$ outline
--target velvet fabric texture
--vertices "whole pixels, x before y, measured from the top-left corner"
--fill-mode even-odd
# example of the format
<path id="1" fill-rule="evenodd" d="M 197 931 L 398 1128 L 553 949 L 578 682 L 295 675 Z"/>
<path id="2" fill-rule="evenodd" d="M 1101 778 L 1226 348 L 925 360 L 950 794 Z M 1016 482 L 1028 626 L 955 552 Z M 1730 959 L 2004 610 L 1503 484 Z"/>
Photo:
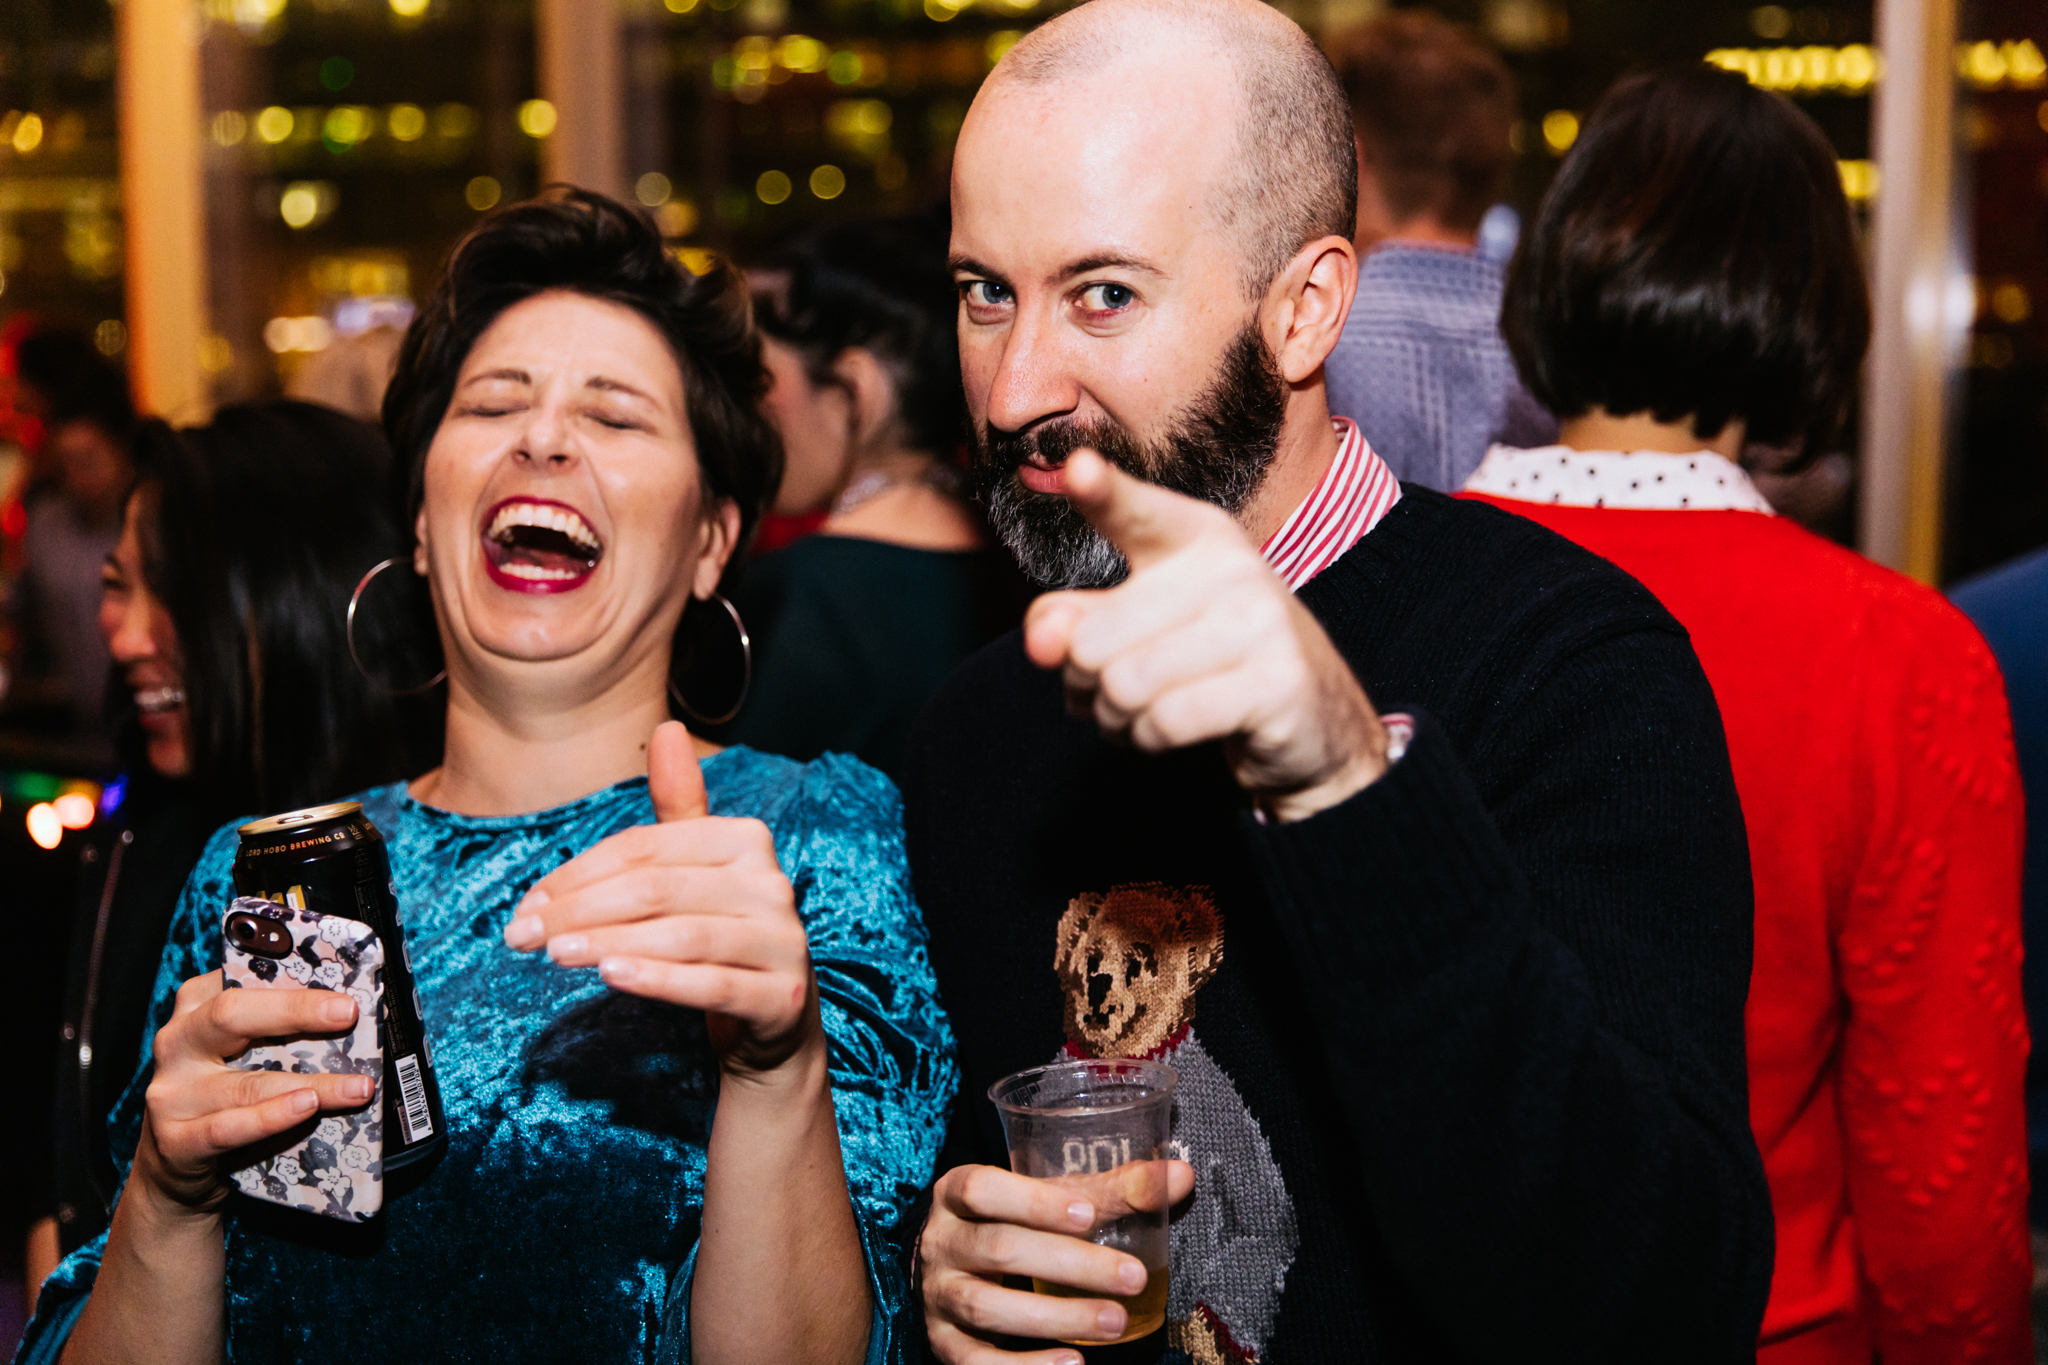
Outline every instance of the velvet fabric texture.
<path id="1" fill-rule="evenodd" d="M 441 1157 L 391 1174 L 384 1215 L 359 1228 L 234 1197 L 228 1222 L 227 1355 L 236 1362 L 328 1359 L 434 1361 L 688 1361 L 690 1292 L 717 1081 L 700 1014 L 610 991 L 592 970 L 556 968 L 542 953 L 513 953 L 500 937 L 521 897 L 541 876 L 614 832 L 654 820 L 644 777 L 539 814 L 470 818 L 420 805 L 395 784 L 359 798 L 387 841 L 446 1110 L 450 1142 Z M 807 765 L 731 748 L 703 762 L 712 814 L 762 818 L 796 891 L 819 981 L 846 1175 L 868 1259 L 875 1308 L 867 1361 L 902 1360 L 908 1293 L 893 1225 L 928 1182 L 956 1081 L 950 1028 L 939 1007 L 903 853 L 898 799 L 889 781 L 855 760 L 835 756 Z M 155 987 L 156 1020 L 168 1019 L 180 983 L 222 965 L 219 919 L 228 900 L 236 833 L 232 824 L 214 834 L 180 901 Z M 105 1238 L 70 1256 L 47 1282 L 18 1359 L 54 1363 L 91 1290 Z M 124 1176 L 138 1139 L 150 1062 L 149 1052 L 109 1124 Z"/>

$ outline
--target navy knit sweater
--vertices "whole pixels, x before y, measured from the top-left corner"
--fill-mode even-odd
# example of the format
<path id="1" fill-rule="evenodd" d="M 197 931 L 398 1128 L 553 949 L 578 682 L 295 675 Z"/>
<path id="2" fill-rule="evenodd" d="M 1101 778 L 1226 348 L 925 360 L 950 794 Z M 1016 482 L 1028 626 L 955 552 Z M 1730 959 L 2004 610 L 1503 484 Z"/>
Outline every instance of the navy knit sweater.
<path id="1" fill-rule="evenodd" d="M 1338 807 L 1285 827 L 1256 823 L 1214 746 L 1151 757 L 1113 746 L 1063 711 L 1058 677 L 1030 666 L 1014 633 L 973 658 L 938 697 L 913 742 L 905 784 L 909 847 L 942 994 L 957 1031 L 964 1078 L 947 1162 L 1007 1163 L 989 1083 L 1063 1054 L 1159 1056 L 1181 1071 L 1176 1137 L 1197 1170 L 1197 1194 L 1176 1217 L 1167 1332 L 1095 1356 L 1201 1362 L 1726 1361 L 1751 1359 L 1772 1265 L 1770 1200 L 1747 1122 L 1743 1035 L 1752 901 L 1743 828 L 1714 700 L 1682 630 L 1635 581 L 1530 522 L 1413 487 L 1374 531 L 1300 592 L 1380 708 L 1417 714 L 1415 740 L 1382 780 Z"/>

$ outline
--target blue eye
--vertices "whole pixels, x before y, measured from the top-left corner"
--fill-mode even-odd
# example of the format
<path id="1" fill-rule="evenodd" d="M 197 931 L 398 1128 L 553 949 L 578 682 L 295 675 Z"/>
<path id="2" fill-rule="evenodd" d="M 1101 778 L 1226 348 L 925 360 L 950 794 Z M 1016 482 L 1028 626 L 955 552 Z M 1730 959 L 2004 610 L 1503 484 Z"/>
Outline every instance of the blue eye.
<path id="1" fill-rule="evenodd" d="M 1083 292 L 1084 305 L 1095 311 L 1116 311 L 1126 307 L 1135 301 L 1135 292 L 1127 286 L 1115 283 L 1102 283 L 1089 286 Z"/>
<path id="2" fill-rule="evenodd" d="M 1000 306 L 1010 301 L 1011 292 L 1008 286 L 989 280 L 972 280 L 963 285 L 969 304 L 980 306 Z"/>

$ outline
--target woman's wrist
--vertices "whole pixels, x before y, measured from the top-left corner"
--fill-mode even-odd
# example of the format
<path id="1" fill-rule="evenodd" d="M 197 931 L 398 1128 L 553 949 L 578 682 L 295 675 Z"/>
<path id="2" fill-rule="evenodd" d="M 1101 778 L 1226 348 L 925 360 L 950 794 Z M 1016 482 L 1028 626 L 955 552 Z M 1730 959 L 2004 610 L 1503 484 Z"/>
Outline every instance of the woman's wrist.
<path id="1" fill-rule="evenodd" d="M 721 1105 L 730 1097 L 756 1096 L 785 1103 L 796 1096 L 829 1092 L 829 1046 L 814 1006 L 803 1026 L 804 1035 L 787 1054 L 771 1066 L 763 1067 L 735 1053 L 723 1058 L 720 1065 Z"/>
<path id="2" fill-rule="evenodd" d="M 167 1231 L 190 1228 L 209 1230 L 221 1224 L 226 1192 L 225 1186 L 202 1187 L 196 1182 L 184 1181 L 170 1173 L 145 1116 L 131 1176 L 124 1187 L 122 1201 L 135 1200 L 138 1214 L 146 1218 L 150 1227 Z"/>

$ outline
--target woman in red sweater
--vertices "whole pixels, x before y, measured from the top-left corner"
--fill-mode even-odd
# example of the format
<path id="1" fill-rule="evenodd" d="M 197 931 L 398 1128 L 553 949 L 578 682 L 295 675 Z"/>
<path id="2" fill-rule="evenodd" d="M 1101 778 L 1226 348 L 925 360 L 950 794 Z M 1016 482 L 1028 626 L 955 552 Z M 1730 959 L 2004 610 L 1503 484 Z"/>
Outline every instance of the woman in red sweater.
<path id="1" fill-rule="evenodd" d="M 1616 563 L 1647 585 L 1688 629 L 1721 708 L 1750 840 L 1756 899 L 1755 958 L 1746 1018 L 1752 1126 L 1767 1167 L 1778 1230 L 1777 1261 L 1758 1359 L 1768 1365 L 2031 1361 L 2019 909 L 2022 807 L 2002 678 L 1976 630 L 1938 595 L 1776 517 L 1735 460 L 1747 441 L 1822 449 L 1838 432 L 1869 334 L 1868 302 L 1832 151 L 1818 129 L 1786 101 L 1706 66 L 1625 79 L 1602 101 L 1560 171 L 1508 279 L 1503 326 L 1525 384 L 1563 419 L 1558 447 L 1491 450 L 1466 492 L 1538 521 Z"/>

